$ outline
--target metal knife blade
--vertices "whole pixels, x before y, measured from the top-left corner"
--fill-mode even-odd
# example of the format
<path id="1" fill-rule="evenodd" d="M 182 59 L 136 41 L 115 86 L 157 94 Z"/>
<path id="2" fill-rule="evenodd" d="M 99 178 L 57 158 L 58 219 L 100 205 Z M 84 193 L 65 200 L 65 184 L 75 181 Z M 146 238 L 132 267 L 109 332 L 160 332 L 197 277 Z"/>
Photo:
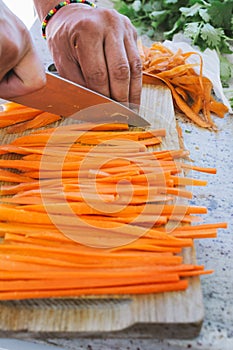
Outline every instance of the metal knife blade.
<path id="1" fill-rule="evenodd" d="M 43 88 L 32 93 L 18 97 L 11 98 L 11 101 L 44 111 L 46 111 L 66 117 L 71 116 L 79 120 L 98 123 L 99 122 L 124 122 L 133 126 L 148 127 L 150 124 L 131 109 L 107 97 L 51 73 L 46 72 L 47 82 Z"/>

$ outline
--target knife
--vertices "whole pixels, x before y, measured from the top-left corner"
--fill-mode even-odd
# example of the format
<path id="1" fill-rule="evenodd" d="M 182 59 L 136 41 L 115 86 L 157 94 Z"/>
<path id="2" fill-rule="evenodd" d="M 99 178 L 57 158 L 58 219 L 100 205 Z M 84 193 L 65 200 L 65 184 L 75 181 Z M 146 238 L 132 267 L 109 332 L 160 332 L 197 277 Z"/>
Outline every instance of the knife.
<path id="1" fill-rule="evenodd" d="M 66 117 L 73 116 L 71 117 L 82 121 L 99 123 L 100 122 L 120 122 L 127 123 L 132 126 L 147 127 L 150 125 L 147 121 L 134 111 L 123 105 L 105 96 L 72 82 L 50 72 L 46 72 L 47 83 L 44 87 L 30 94 L 12 98 L 10 100 L 20 104 Z"/>

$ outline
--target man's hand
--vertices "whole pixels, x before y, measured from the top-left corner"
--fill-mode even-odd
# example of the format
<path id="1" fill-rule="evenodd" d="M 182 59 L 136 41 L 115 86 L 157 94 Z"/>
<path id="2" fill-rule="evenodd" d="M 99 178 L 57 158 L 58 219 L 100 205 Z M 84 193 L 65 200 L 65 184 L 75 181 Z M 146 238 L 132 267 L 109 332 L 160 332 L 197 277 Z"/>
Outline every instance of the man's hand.
<path id="1" fill-rule="evenodd" d="M 137 48 L 137 36 L 136 31 L 127 17 L 120 15 L 117 11 L 101 8 L 93 9 L 87 5 L 79 4 L 71 4 L 60 9 L 49 21 L 46 29 L 47 41 L 57 69 L 59 73 L 62 77 L 66 78 L 112 98 L 120 102 L 129 102 L 133 104 L 139 104 L 141 91 L 142 77 L 141 61 Z M 43 1 L 38 0 L 34 2 L 38 4 Z"/>
<path id="2" fill-rule="evenodd" d="M 45 82 L 45 75 L 43 67 L 33 47 L 30 35 L 26 27 L 7 7 L 4 3 L 0 0 L 0 97 L 5 99 L 26 94 L 42 87 Z"/>

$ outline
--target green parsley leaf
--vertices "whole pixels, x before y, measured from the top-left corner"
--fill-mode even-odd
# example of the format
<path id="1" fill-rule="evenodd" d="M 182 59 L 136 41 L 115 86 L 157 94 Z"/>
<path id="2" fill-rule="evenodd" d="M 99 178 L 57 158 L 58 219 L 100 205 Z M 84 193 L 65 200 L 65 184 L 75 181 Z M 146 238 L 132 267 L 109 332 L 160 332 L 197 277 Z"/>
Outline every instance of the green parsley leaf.
<path id="1" fill-rule="evenodd" d="M 180 8 L 180 12 L 186 17 L 192 17 L 199 13 L 200 8 L 201 10 L 201 5 L 197 3 L 192 6 L 190 7 L 182 7 Z"/>
<path id="2" fill-rule="evenodd" d="M 233 74 L 233 66 L 224 56 L 220 56 L 220 72 L 221 78 L 223 82 L 227 82 L 231 77 Z"/>
<path id="3" fill-rule="evenodd" d="M 221 42 L 221 39 L 224 34 L 223 30 L 219 28 L 214 28 L 211 24 L 207 23 L 203 25 L 201 29 L 201 36 L 204 41 L 206 41 L 207 45 L 212 49 L 218 47 L 218 46 Z"/>
<path id="4" fill-rule="evenodd" d="M 184 30 L 184 34 L 185 36 L 190 38 L 195 41 L 197 37 L 199 34 L 201 25 L 200 22 L 194 22 L 190 23 L 187 23 L 185 26 Z"/>
<path id="5" fill-rule="evenodd" d="M 212 25 L 216 27 L 220 27 L 224 29 L 230 29 L 233 16 L 233 1 L 231 0 L 220 1 L 218 0 L 213 0 L 215 1 L 210 1 L 210 6 L 208 9 L 209 16 L 211 17 Z"/>
<path id="6" fill-rule="evenodd" d="M 199 14 L 201 18 L 204 22 L 210 22 L 210 16 L 207 9 L 200 8 L 202 9 L 199 10 Z"/>

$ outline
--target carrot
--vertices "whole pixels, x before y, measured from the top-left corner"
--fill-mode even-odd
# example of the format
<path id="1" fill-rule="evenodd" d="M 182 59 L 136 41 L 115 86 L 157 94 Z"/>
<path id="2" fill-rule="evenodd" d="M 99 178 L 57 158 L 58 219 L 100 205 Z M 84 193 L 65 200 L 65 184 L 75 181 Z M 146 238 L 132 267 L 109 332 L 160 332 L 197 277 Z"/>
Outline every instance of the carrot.
<path id="1" fill-rule="evenodd" d="M 196 179 L 192 178 L 184 177 L 171 176 L 171 178 L 176 186 L 178 185 L 191 186 L 205 186 L 207 185 L 207 181 L 203 180 Z M 185 166 L 184 167 L 185 169 Z"/>
<path id="2" fill-rule="evenodd" d="M 5 127 L 24 121 L 29 120 L 41 113 L 41 111 L 27 107 L 23 107 L 25 108 L 15 109 L 13 109 L 9 111 L 4 111 L 0 112 L 0 128 Z"/>
<path id="3" fill-rule="evenodd" d="M 28 121 L 22 122 L 8 128 L 7 133 L 21 133 L 27 130 L 32 129 L 39 128 L 60 120 L 61 120 L 61 117 L 57 115 L 48 112 L 44 112 L 37 115 L 32 119 L 31 119 Z"/>
<path id="4" fill-rule="evenodd" d="M 15 110 L 19 110 L 20 109 L 25 108 L 25 106 L 14 102 L 4 102 L 4 103 L 0 105 L 0 106 L 3 110 L 3 111 L 7 112 Z"/>
<path id="5" fill-rule="evenodd" d="M 182 167 L 180 168 L 194 170 L 200 172 L 202 172 L 210 174 L 216 174 L 217 172 L 216 168 L 206 168 L 198 166 L 190 165 L 192 164 L 183 163 L 179 165 Z"/>
<path id="6" fill-rule="evenodd" d="M 43 297 L 115 294 L 158 292 L 183 290 L 187 288 L 189 277 L 212 273 L 201 266 L 184 264 L 181 254 L 184 248 L 193 246 L 193 239 L 216 237 L 217 229 L 226 227 L 226 223 L 214 224 L 209 226 L 203 225 L 177 227 L 178 223 L 197 224 L 201 218 L 195 214 L 206 214 L 206 207 L 176 204 L 176 197 L 191 198 L 192 194 L 183 187 L 190 184 L 205 185 L 205 181 L 181 177 L 182 170 L 186 169 L 214 173 L 213 169 L 207 169 L 194 166 L 184 166 L 180 159 L 187 157 L 188 152 L 182 150 L 150 151 L 146 148 L 164 135 L 164 130 L 159 130 L 130 132 L 126 125 L 109 124 L 95 127 L 87 123 L 64 126 L 60 131 L 52 128 L 17 138 L 10 144 L 1 146 L 0 152 L 8 154 L 10 159 L 0 159 L 0 177 L 15 184 L 9 185 L 4 184 L 1 188 L 2 202 L 0 206 L 0 235 L 3 239 L 0 245 L 0 299 L 23 299 L 29 297 Z M 170 222 L 175 222 L 176 228 L 171 232 L 166 232 Z M 70 137 L 74 137 L 75 142 L 69 147 Z M 108 205 L 108 210 L 100 208 L 102 204 Z M 126 137 L 137 142 L 127 142 Z M 49 143 L 55 132 L 54 142 Z M 18 159 L 11 159 L 16 153 Z M 93 151 L 92 143 L 97 144 Z M 156 60 L 161 67 L 161 60 Z M 83 145 L 86 141 L 91 145 Z M 180 53 L 174 59 L 179 59 Z"/>
<path id="7" fill-rule="evenodd" d="M 53 297 L 60 296 L 58 297 L 73 296 L 96 295 L 106 295 L 129 294 L 141 294 L 156 293 L 167 292 L 176 290 L 178 291 L 187 289 L 188 285 L 187 280 L 182 280 L 177 282 L 154 284 L 147 284 L 127 286 L 111 287 L 90 288 L 70 289 L 47 290 L 43 291 L 42 290 L 34 291 L 29 291 L 25 290 L 21 292 L 20 291 L 4 292 L 0 292 L 0 300 L 18 299 L 39 298 L 44 298 Z"/>
<path id="8" fill-rule="evenodd" d="M 87 269 L 83 269 L 79 271 L 70 270 L 68 271 L 56 270 L 58 271 L 39 271 L 36 275 L 33 273 L 22 271 L 18 271 L 17 273 L 5 271 L 1 273 L 0 280 L 5 281 L 15 281 L 23 279 L 28 280 L 32 280 L 35 282 L 40 283 L 40 280 L 46 280 L 50 279 L 54 281 L 62 278 L 64 280 L 73 278 L 75 279 L 80 278 L 81 284 L 84 282 L 83 279 L 92 278 L 93 276 L 91 271 Z M 133 276 L 133 278 L 142 278 L 148 274 L 149 272 L 151 279 L 154 279 L 154 282 L 161 281 L 175 281 L 179 280 L 177 272 L 168 272 L 164 271 L 163 273 L 152 267 L 150 271 L 146 273 L 142 270 L 135 270 L 129 269 L 120 271 L 108 269 L 95 269 L 95 283 L 98 284 L 98 279 L 102 279 L 101 284 L 108 284 L 108 278 L 111 284 L 115 282 L 111 279 L 114 277 L 118 280 L 118 285 L 120 278 L 129 278 Z M 190 273 L 187 271 L 180 271 L 179 274 L 184 273 Z M 193 272 L 198 272 L 198 270 L 194 270 Z M 41 289 L 47 289 L 45 286 Z M 153 276 L 151 276 L 151 272 L 153 272 Z M 90 280 L 86 282 L 90 284 Z M 77 284 L 77 280 L 75 283 Z"/>
<path id="9" fill-rule="evenodd" d="M 160 79 L 165 82 L 171 91 L 174 99 L 178 108 L 195 123 L 199 126 L 202 127 L 206 128 L 210 128 L 212 127 L 209 122 L 206 121 L 202 119 L 199 115 L 195 113 L 189 105 L 185 103 L 178 93 L 176 91 L 171 83 L 167 80 L 166 80 L 162 77 L 157 77 Z M 149 73 L 144 73 L 147 74 Z"/>
<path id="10" fill-rule="evenodd" d="M 212 84 L 210 80 L 203 76 L 203 64 L 201 56 L 194 52 L 183 53 L 180 48 L 175 54 L 160 43 L 153 43 L 150 48 L 144 46 L 139 41 L 138 45 L 143 66 L 143 82 L 149 84 L 158 84 L 158 79 L 165 83 L 170 89 L 177 109 L 199 126 L 217 131 L 217 128 L 212 119 L 210 113 L 213 112 L 220 117 L 222 117 L 228 112 L 228 108 L 223 103 L 216 101 L 212 93 Z M 200 59 L 200 64 L 189 64 L 185 61 L 192 55 L 198 55 Z M 193 68 L 199 66 L 199 73 L 196 73 Z"/>
<path id="11" fill-rule="evenodd" d="M 128 124 L 122 123 L 105 123 L 101 124 L 87 123 L 81 122 L 83 123 L 76 123 L 65 125 L 59 125 L 59 127 L 54 127 L 45 129 L 44 128 L 43 133 L 48 133 L 50 134 L 54 132 L 65 131 L 93 131 L 126 131 L 130 130 Z M 33 134 L 42 133 L 41 129 L 40 131 L 34 131 Z"/>
<path id="12" fill-rule="evenodd" d="M 228 111 L 228 108 L 220 102 L 214 100 L 213 97 L 212 97 L 209 103 L 209 107 L 210 111 L 214 112 L 218 117 L 223 118 Z"/>
<path id="13" fill-rule="evenodd" d="M 209 223 L 196 226 L 182 226 L 176 229 L 176 230 L 181 231 L 186 231 L 199 230 L 203 230 L 215 228 L 227 228 L 227 223 L 223 222 L 219 222 L 221 223 Z"/>
<path id="14" fill-rule="evenodd" d="M 16 173 L 10 172 L 12 171 L 4 170 L 0 169 L 0 181 L 12 182 L 23 183 L 27 183 L 32 181 L 31 179 L 25 176 Z M 1 189 L 0 192 L 2 189 L 1 187 Z"/>
<path id="15" fill-rule="evenodd" d="M 136 253 L 128 252 L 121 252 L 119 262 L 119 254 L 112 252 L 99 254 L 99 248 L 93 249 L 87 248 L 77 249 L 77 247 L 71 248 L 44 246 L 24 243 L 23 245 L 17 244 L 18 245 L 7 244 L 2 244 L 0 251 L 0 255 L 6 255 L 20 261 L 26 261 L 30 258 L 33 263 L 39 262 L 45 265 L 80 267 L 81 266 L 86 266 L 90 267 L 98 265 L 100 267 L 110 267 L 116 264 L 118 267 L 136 266 L 148 266 L 158 264 L 170 265 L 182 263 L 182 258 L 167 252 L 145 252 L 141 251 Z"/>

